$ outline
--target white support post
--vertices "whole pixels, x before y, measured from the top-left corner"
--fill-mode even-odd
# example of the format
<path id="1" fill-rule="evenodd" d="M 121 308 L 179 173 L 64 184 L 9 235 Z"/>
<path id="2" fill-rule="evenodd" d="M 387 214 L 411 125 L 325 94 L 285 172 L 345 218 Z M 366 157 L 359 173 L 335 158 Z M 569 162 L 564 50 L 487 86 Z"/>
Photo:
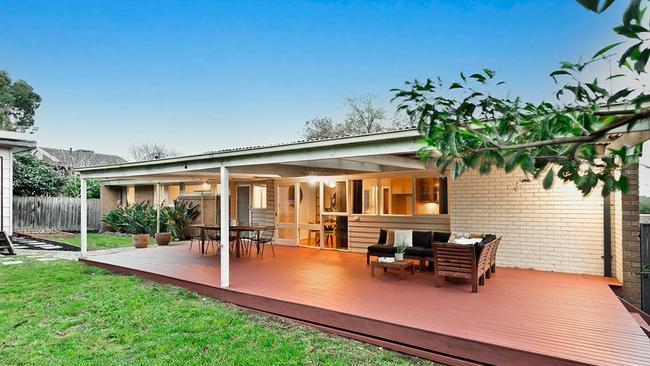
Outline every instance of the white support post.
<path id="1" fill-rule="evenodd" d="M 80 181 L 81 213 L 80 228 L 80 233 L 81 255 L 82 257 L 86 257 L 87 253 L 87 183 L 85 178 L 81 178 Z"/>
<path id="2" fill-rule="evenodd" d="M 221 188 L 220 197 L 220 210 L 221 208 L 220 216 L 221 244 L 220 265 L 220 284 L 223 289 L 229 287 L 229 255 L 230 243 L 229 198 L 229 183 L 228 168 L 223 165 L 220 169 Z"/>
<path id="3" fill-rule="evenodd" d="M 156 233 L 160 233 L 161 231 L 160 223 L 161 207 L 162 204 L 161 199 L 161 187 L 160 183 L 157 183 L 155 187 L 156 208 L 156 214 L 157 214 L 156 218 L 157 222 L 156 229 Z"/>

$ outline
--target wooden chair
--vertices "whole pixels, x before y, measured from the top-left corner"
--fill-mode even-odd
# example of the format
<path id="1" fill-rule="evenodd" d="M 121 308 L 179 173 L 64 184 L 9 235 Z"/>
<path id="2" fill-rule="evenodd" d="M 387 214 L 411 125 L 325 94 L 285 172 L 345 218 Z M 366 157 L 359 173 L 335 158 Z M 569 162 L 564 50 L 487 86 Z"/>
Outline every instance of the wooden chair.
<path id="1" fill-rule="evenodd" d="M 490 265 L 491 273 L 495 273 L 496 271 L 496 256 L 498 248 L 499 245 L 502 238 L 503 237 L 498 237 L 493 245 L 492 255 L 491 256 L 490 261 Z"/>
<path id="2" fill-rule="evenodd" d="M 436 287 L 440 287 L 446 277 L 470 279 L 472 286 L 472 292 L 477 294 L 479 285 L 484 285 L 486 277 L 491 270 L 491 260 L 497 240 L 493 240 L 485 245 L 478 259 L 476 257 L 475 245 L 451 244 L 444 244 L 438 243 L 433 245 L 434 253 L 434 282 Z"/>
<path id="3" fill-rule="evenodd" d="M 475 250 L 473 245 L 449 244 L 438 243 L 433 245 L 434 261 L 434 283 L 436 287 L 441 287 L 442 283 L 446 277 L 470 279 L 472 285 L 472 292 L 478 292 L 477 262 L 475 256 Z"/>

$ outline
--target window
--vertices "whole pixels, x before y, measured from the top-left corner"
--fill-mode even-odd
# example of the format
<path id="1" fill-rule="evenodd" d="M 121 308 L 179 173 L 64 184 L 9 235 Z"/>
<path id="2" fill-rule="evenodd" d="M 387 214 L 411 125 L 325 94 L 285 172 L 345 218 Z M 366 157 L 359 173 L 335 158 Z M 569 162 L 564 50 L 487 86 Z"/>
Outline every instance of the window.
<path id="1" fill-rule="evenodd" d="M 253 193 L 253 208 L 262 209 L 266 208 L 267 206 L 267 189 L 266 185 L 254 185 L 252 195 Z"/>
<path id="2" fill-rule="evenodd" d="M 382 205 L 381 214 L 402 215 L 413 215 L 413 179 L 410 177 L 398 177 L 396 178 L 384 178 L 380 180 L 381 189 Z"/>
<path id="3" fill-rule="evenodd" d="M 202 183 L 185 183 L 180 185 L 180 196 L 201 196 L 201 194 L 207 196 L 217 194 L 219 194 L 220 190 L 220 184 L 212 184 L 208 182 Z"/>
<path id="4" fill-rule="evenodd" d="M 170 185 L 168 186 L 162 186 L 162 198 L 163 202 L 167 205 L 173 205 L 173 203 L 180 195 L 180 185 Z"/>
<path id="5" fill-rule="evenodd" d="M 377 214 L 377 179 L 362 179 L 362 214 Z"/>
<path id="6" fill-rule="evenodd" d="M 427 178 L 417 178 L 415 182 L 416 190 L 416 215 L 442 214 L 447 214 L 447 178 L 425 177 Z"/>
<path id="7" fill-rule="evenodd" d="M 133 186 L 128 186 L 127 189 L 127 200 L 126 204 L 129 205 L 135 203 L 135 187 Z"/>
<path id="8" fill-rule="evenodd" d="M 323 188 L 324 196 L 324 212 L 345 213 L 347 210 L 347 198 L 346 181 L 330 181 L 328 182 L 324 182 Z"/>

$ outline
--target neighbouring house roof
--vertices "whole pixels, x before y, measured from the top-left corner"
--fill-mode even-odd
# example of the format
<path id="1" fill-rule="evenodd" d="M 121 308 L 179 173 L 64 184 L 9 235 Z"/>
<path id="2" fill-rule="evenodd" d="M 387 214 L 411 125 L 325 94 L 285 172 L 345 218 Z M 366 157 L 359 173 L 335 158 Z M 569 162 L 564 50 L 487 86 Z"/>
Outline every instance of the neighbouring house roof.
<path id="1" fill-rule="evenodd" d="M 31 149 L 36 148 L 37 143 L 34 135 L 25 133 L 21 133 L 8 131 L 0 131 L 0 146 L 9 147 L 15 150 L 27 150 Z"/>
<path id="2" fill-rule="evenodd" d="M 93 151 L 80 149 L 78 150 L 43 147 L 39 147 L 35 154 L 40 158 L 54 165 L 64 168 L 69 168 L 73 169 L 104 165 L 124 163 L 126 160 L 120 156 L 108 154 L 97 153 Z"/>

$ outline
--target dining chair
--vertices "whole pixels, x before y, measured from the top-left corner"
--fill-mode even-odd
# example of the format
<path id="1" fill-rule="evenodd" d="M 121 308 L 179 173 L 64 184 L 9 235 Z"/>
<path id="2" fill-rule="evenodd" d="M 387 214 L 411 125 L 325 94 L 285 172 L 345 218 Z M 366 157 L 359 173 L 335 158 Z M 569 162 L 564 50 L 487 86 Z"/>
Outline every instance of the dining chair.
<path id="1" fill-rule="evenodd" d="M 273 241 L 275 233 L 275 226 L 266 226 L 260 235 L 258 243 L 261 247 L 260 258 L 263 259 L 264 251 L 266 244 L 270 244 L 272 252 L 275 258 L 275 254 L 273 245 Z"/>
<path id="2" fill-rule="evenodd" d="M 193 244 L 195 240 L 200 244 L 202 239 L 201 231 L 202 229 L 198 227 L 193 227 L 190 232 L 191 238 L 189 249 L 190 252 L 192 249 Z"/>

